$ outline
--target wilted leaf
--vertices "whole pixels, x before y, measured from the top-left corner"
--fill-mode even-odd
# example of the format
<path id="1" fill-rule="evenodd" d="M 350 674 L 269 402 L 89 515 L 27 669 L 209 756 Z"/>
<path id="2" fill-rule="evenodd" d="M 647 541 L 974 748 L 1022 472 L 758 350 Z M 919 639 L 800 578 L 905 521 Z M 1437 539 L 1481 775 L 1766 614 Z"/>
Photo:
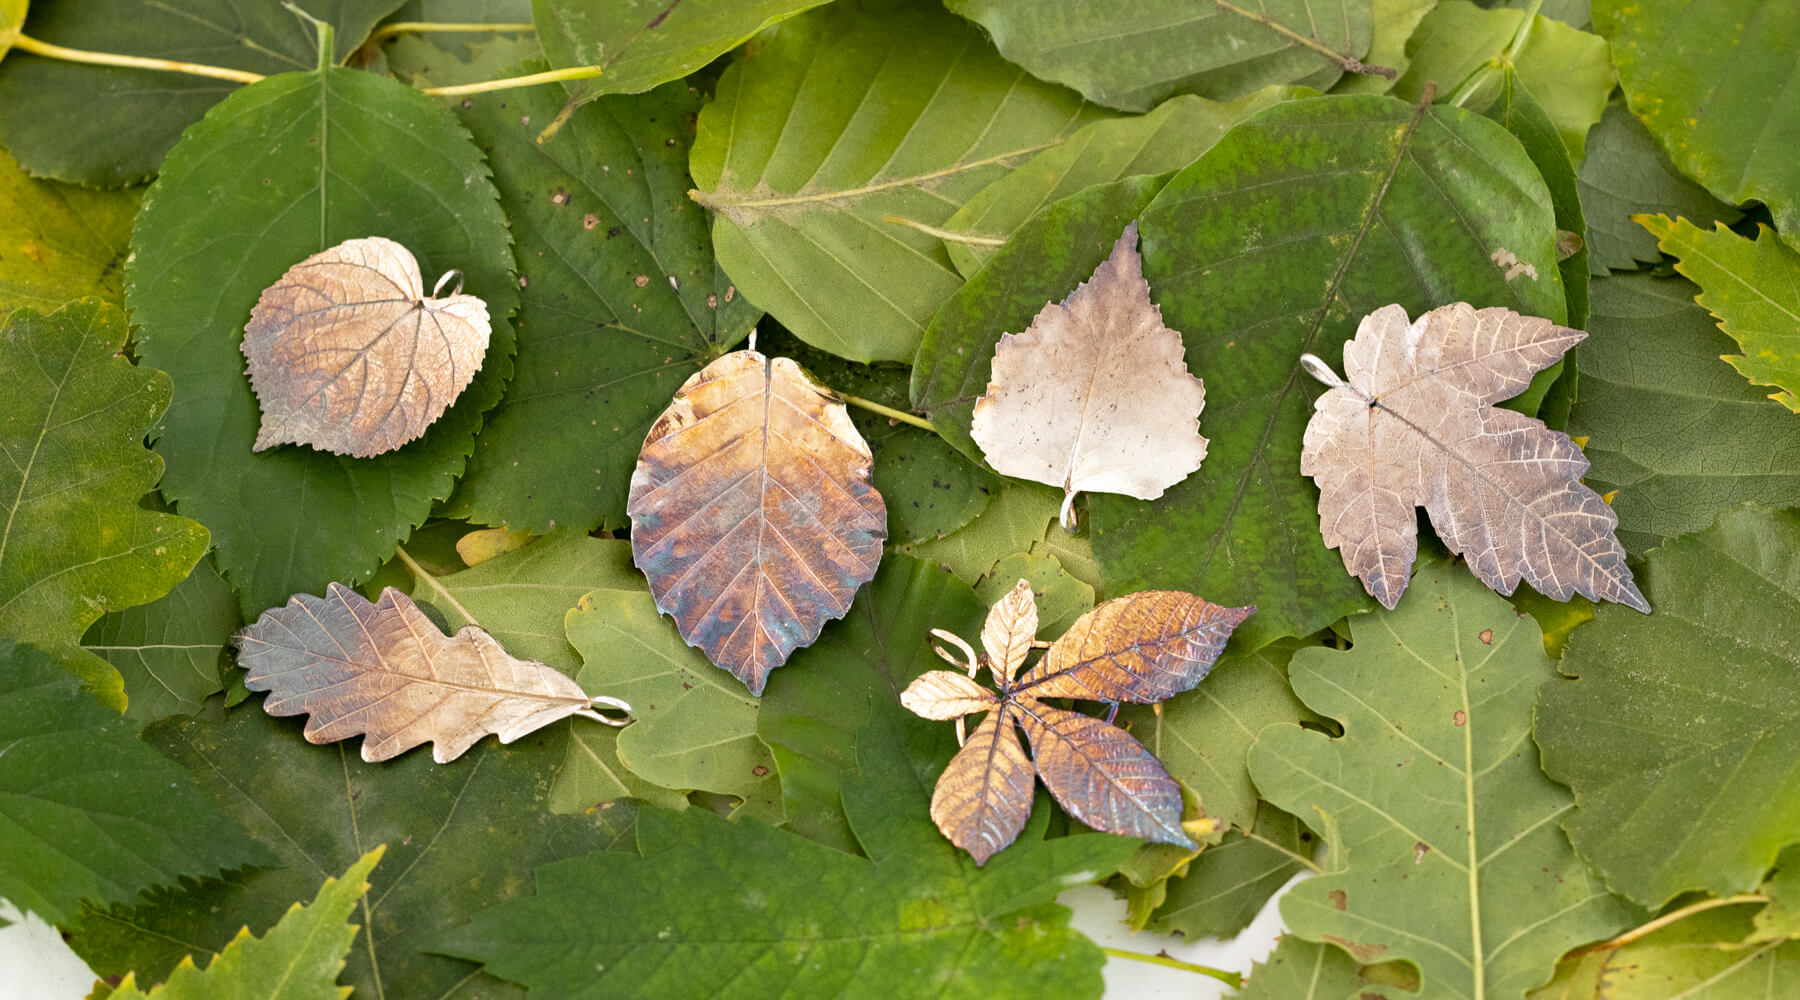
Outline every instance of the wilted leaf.
<path id="1" fill-rule="evenodd" d="M 1151 302 L 1137 250 L 1137 226 L 1133 221 L 1117 241 L 1109 258 L 1059 304 L 1046 304 L 1026 330 L 1001 336 L 992 363 L 992 381 L 974 407 L 970 433 L 991 465 L 1000 473 L 1063 488 L 1065 494 L 1063 524 L 1073 527 L 1069 509 L 1077 492 L 1101 491 L 1153 500 L 1200 467 L 1207 441 L 1198 432 L 1198 419 L 1205 402 L 1204 385 L 1186 369 L 1180 335 L 1163 325 L 1160 309 Z"/>
<path id="2" fill-rule="evenodd" d="M 1630 219 L 1638 213 L 1655 213 L 1688 219 L 1704 226 L 1716 221 L 1734 224 L 1743 213 L 1719 201 L 1675 170 L 1655 139 L 1621 102 L 1611 105 L 1588 135 L 1587 156 L 1579 170 L 1579 194 L 1587 225 L 1586 239 L 1591 272 L 1602 275 L 1607 269 L 1628 270 L 1662 261 L 1655 237 Z"/>
<path id="3" fill-rule="evenodd" d="M 968 675 L 936 670 L 917 677 L 900 696 L 903 706 L 926 719 L 956 719 L 980 710 L 989 713 L 939 778 L 930 813 L 943 834 L 982 865 L 1013 841 L 1030 815 L 1033 771 L 1070 814 L 1094 829 L 1190 848 L 1197 846 L 1182 827 L 1182 796 L 1178 785 L 1143 746 L 1109 722 L 1043 704 L 1040 699 L 1054 698 L 1151 703 L 1192 687 L 1205 677 L 1233 630 L 1254 608 L 1224 608 L 1180 592 L 1145 592 L 1108 601 L 1082 616 L 1020 680 L 1013 681 L 1038 629 L 1035 602 L 1029 583 L 1022 580 L 989 611 L 980 640 L 999 695 L 984 690 L 971 679 L 977 664 L 971 659 Z M 1033 759 L 1028 761 L 1012 727 L 1023 728 L 1032 745 Z"/>
<path id="4" fill-rule="evenodd" d="M 1682 892 L 1700 888 L 1722 897 L 1754 888 L 1787 844 L 1800 843 L 1800 691 L 1793 681 L 1800 665 L 1794 622 L 1800 620 L 1800 515 L 1749 507 L 1726 514 L 1708 531 L 1670 540 L 1647 555 L 1646 588 L 1656 599 L 1657 614 L 1644 618 L 1601 606 L 1594 622 L 1575 631 L 1561 663 L 1566 677 L 1544 687 L 1535 725 L 1546 772 L 1574 790 L 1576 808 L 1563 822 L 1581 855 L 1614 889 L 1646 905 L 1658 905 Z"/>
<path id="5" fill-rule="evenodd" d="M 231 635 L 242 623 L 236 599 L 209 559 L 203 557 L 184 581 L 155 602 L 110 613 L 95 623 L 82 638 L 82 647 L 105 658 L 123 677 L 128 717 L 143 722 L 198 711 L 206 698 L 224 689 L 230 666 L 227 654 Z"/>
<path id="6" fill-rule="evenodd" d="M 579 714 L 612 725 L 591 706 L 611 703 L 589 698 L 575 682 L 547 665 L 512 658 L 486 630 L 471 625 L 446 638 L 406 595 L 390 586 L 373 604 L 351 590 L 333 582 L 324 598 L 296 594 L 284 608 L 272 609 L 234 636 L 248 689 L 271 692 L 262 707 L 273 716 L 309 715 L 305 738 L 321 744 L 364 734 L 363 761 L 382 762 L 425 742 L 434 742 L 433 759 L 440 764 L 454 760 L 490 732 L 506 744 L 560 719 Z"/>
<path id="7" fill-rule="evenodd" d="M 870 483 L 871 454 L 835 394 L 813 382 L 793 361 L 747 350 L 725 355 L 688 379 L 648 434 L 631 481 L 628 503 L 634 559 L 648 578 L 658 609 L 674 617 L 683 637 L 760 696 L 770 671 L 786 662 L 795 649 L 813 642 L 827 620 L 844 616 L 858 588 L 874 576 L 886 530 L 885 505 Z"/>
<path id="8" fill-rule="evenodd" d="M 421 436 L 471 383 L 486 353 L 491 329 L 485 302 L 458 290 L 445 298 L 427 297 L 415 257 L 401 245 L 380 236 L 349 240 L 307 257 L 261 293 L 240 345 L 261 410 L 261 424 L 252 450 L 261 451 L 286 443 L 307 444 L 324 451 L 364 458 L 391 451 Z"/>
<path id="9" fill-rule="evenodd" d="M 1440 539 L 1489 587 L 1509 595 L 1523 578 L 1546 597 L 1563 601 L 1575 593 L 1648 611 L 1613 532 L 1618 518 L 1598 495 L 1579 482 L 1589 463 L 1569 438 L 1528 417 L 1492 406 L 1524 389 L 1533 373 L 1552 364 L 1585 334 L 1502 308 L 1479 310 L 1461 302 L 1432 310 L 1409 324 L 1403 307 L 1392 305 L 1368 314 L 1344 352 L 1348 381 L 1341 380 L 1321 361 L 1308 355 L 1307 370 L 1332 388 L 1316 402 L 1301 458 L 1301 471 L 1319 483 L 1321 532 L 1328 547 L 1340 550 L 1346 567 L 1386 607 L 1393 609 L 1407 585 L 1417 549 L 1415 506 L 1424 506 Z"/>
<path id="10" fill-rule="evenodd" d="M 127 252 L 132 220 L 138 208 L 139 191 L 101 192 L 30 178 L 4 150 L 0 150 L 0 314 L 25 305 L 46 313 L 76 299 L 92 295 L 116 306 L 122 301 L 121 267 Z"/>

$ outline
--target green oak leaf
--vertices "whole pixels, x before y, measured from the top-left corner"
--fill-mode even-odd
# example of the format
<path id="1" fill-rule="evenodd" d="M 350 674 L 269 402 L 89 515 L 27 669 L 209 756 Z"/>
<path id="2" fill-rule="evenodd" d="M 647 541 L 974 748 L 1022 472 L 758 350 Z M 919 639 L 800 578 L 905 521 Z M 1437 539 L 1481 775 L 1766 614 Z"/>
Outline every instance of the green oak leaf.
<path id="1" fill-rule="evenodd" d="M 1673 539 L 1647 554 L 1645 593 L 1657 613 L 1629 621 L 1602 605 L 1593 623 L 1574 632 L 1562 661 L 1563 680 L 1545 686 L 1537 712 L 1536 735 L 1548 774 L 1573 788 L 1577 809 L 1562 822 L 1582 857 L 1617 891 L 1649 906 L 1700 888 L 1723 897 L 1757 886 L 1783 846 L 1800 842 L 1800 686 L 1793 683 L 1800 655 L 1791 639 L 1800 608 L 1800 514 L 1747 507 L 1724 514 L 1710 530 Z"/>
<path id="2" fill-rule="evenodd" d="M 198 517 L 212 529 L 219 569 L 236 590 L 247 619 L 299 592 L 322 593 L 327 582 L 353 583 L 368 576 L 449 489 L 464 465 L 483 412 L 497 400 L 511 370 L 513 332 L 506 320 L 517 300 L 507 229 L 479 151 L 447 110 L 392 80 L 353 70 L 334 68 L 277 76 L 241 89 L 208 112 L 170 153 L 137 221 L 125 295 L 138 328 L 134 343 L 145 361 L 171 372 L 176 394 L 154 444 L 169 465 L 162 492 L 182 513 Z M 259 417 L 238 344 L 260 292 L 303 258 L 342 241 L 374 234 L 392 238 L 412 251 L 428 281 L 451 268 L 463 271 L 466 291 L 484 299 L 495 324 L 480 373 L 420 440 L 376 459 L 355 459 L 293 445 L 252 453 Z"/>
<path id="3" fill-rule="evenodd" d="M 137 739 L 136 726 L 102 705 L 36 647 L 0 638 L 0 795 L 0 842 L 5 844 L 6 863 L 0 867 L 0 896 L 54 924 L 66 924 L 82 898 L 101 905 L 134 902 L 142 889 L 175 883 L 182 877 L 211 876 L 240 865 L 268 863 L 272 855 L 213 807 L 193 778 Z"/>
<path id="4" fill-rule="evenodd" d="M 170 379 L 165 373 L 133 365 L 122 356 L 126 331 L 124 315 L 114 306 L 84 300 L 45 315 L 23 307 L 0 319 L 0 371 L 8 375 L 0 400 L 0 505 L 7 511 L 0 525 L 0 636 L 36 642 L 120 711 L 126 706 L 120 675 L 107 662 L 77 646 L 82 633 L 105 613 L 154 601 L 176 586 L 207 550 L 208 531 L 194 520 L 141 508 L 137 501 L 157 483 L 163 461 L 141 443 L 170 402 Z"/>
<path id="5" fill-rule="evenodd" d="M 1004 480 L 985 510 L 959 530 L 936 540 L 892 546 L 896 551 L 935 563 L 973 587 L 992 574 L 998 563 L 1019 553 L 1056 559 L 1063 571 L 1097 591 L 1101 581 L 1084 526 L 1072 535 L 1060 528 L 1059 515 L 1062 498 L 1059 490 L 1022 480 Z"/>
<path id="6" fill-rule="evenodd" d="M 1042 823 L 982 869 L 943 839 L 928 818 L 931 782 L 954 748 L 946 727 L 906 725 L 887 715 L 863 732 L 859 772 L 843 777 L 842 798 L 866 860 L 760 824 L 732 823 L 698 808 L 677 814 L 651 809 L 639 814 L 637 855 L 604 851 L 537 869 L 537 895 L 489 909 L 441 940 L 446 951 L 483 961 L 491 973 L 528 984 L 535 993 L 571 998 L 835 997 L 856 1000 L 905 994 L 974 999 L 998 996 L 1098 995 L 1103 957 L 1096 945 L 1067 926 L 1068 910 L 1052 902 L 1057 893 L 1113 870 L 1139 841 L 1106 835 L 1043 839 Z M 670 892 L 669 886 L 703 886 L 704 893 Z"/>
<path id="7" fill-rule="evenodd" d="M 369 878 L 373 884 L 343 981 L 361 995 L 389 998 L 486 998 L 518 994 L 465 962 L 433 952 L 432 940 L 471 911 L 527 891 L 529 871 L 549 861 L 612 848 L 630 822 L 632 807 L 621 803 L 580 816 L 553 815 L 546 808 L 550 775 L 563 753 L 561 728 L 545 730 L 504 746 L 487 739 L 451 765 L 437 765 L 424 752 L 373 765 L 360 761 L 353 743 L 313 746 L 301 736 L 301 719 L 270 717 L 255 700 L 226 712 L 222 723 L 189 718 L 162 720 L 147 729 L 144 737 L 196 777 L 207 798 L 271 849 L 280 864 L 158 893 L 140 906 L 85 911 L 70 943 L 102 976 L 134 970 L 145 981 L 159 980 L 190 953 L 197 962 L 224 949 L 242 926 L 268 926 L 326 874 L 342 870 L 377 844 L 386 844 L 385 863 Z"/>
<path id="8" fill-rule="evenodd" d="M 1362 58 L 1366 65 L 1394 70 L 1393 76 L 1377 72 L 1345 75 L 1330 89 L 1333 94 L 1360 94 L 1379 95 L 1388 93 L 1411 64 L 1407 54 L 1407 44 L 1423 17 L 1437 6 L 1438 0 L 1371 0 L 1372 38 L 1367 55 Z"/>
<path id="9" fill-rule="evenodd" d="M 1384 995 L 1361 992 L 1369 982 L 1359 975 L 1359 965 L 1343 949 L 1335 945 L 1310 942 L 1292 934 L 1281 937 L 1273 953 L 1252 968 L 1244 987 L 1234 996 L 1234 1000 L 1344 1000 L 1349 996 L 1360 1000 L 1381 1000 Z"/>
<path id="10" fill-rule="evenodd" d="M 1192 940 L 1208 936 L 1230 939 L 1250 924 L 1276 890 L 1301 871 L 1319 870 L 1312 860 L 1317 840 L 1297 819 L 1266 803 L 1258 803 L 1253 823 L 1226 832 L 1221 843 L 1206 848 L 1188 866 L 1185 876 L 1167 879 L 1164 896 L 1147 925 L 1158 933 L 1179 933 Z"/>
<path id="11" fill-rule="evenodd" d="M 108 996 L 108 1000 L 347 1000 L 352 990 L 336 985 L 359 927 L 348 922 L 370 886 L 366 879 L 386 849 L 378 844 L 338 878 L 327 877 L 310 904 L 295 903 L 263 937 L 257 939 L 245 926 L 203 971 L 189 959 L 176 966 L 165 983 L 144 992 L 130 973 Z"/>
<path id="12" fill-rule="evenodd" d="M 24 305 L 45 313 L 81 297 L 95 297 L 118 306 L 123 299 L 121 271 L 140 194 L 137 190 L 98 192 L 70 185 L 31 179 L 5 151 L 0 149 L 0 315 Z"/>
<path id="13" fill-rule="evenodd" d="M 977 598 L 990 607 L 1011 591 L 1020 579 L 1029 581 L 1037 606 L 1039 639 L 1050 640 L 1060 637 L 1079 616 L 1092 608 L 1095 602 L 1094 588 L 1066 571 L 1057 556 L 1046 553 L 1018 552 L 1002 558 L 974 584 Z"/>
<path id="14" fill-rule="evenodd" d="M 1800 449 L 1795 448 L 1796 416 L 1769 400 L 1719 359 L 1736 347 L 1695 301 L 1696 287 L 1678 277 L 1623 274 L 1595 280 L 1588 338 L 1579 347 L 1583 370 L 1581 394 L 1570 416 L 1569 432 L 1587 438 L 1583 449 L 1592 464 L 1585 481 L 1608 498 L 1619 517 L 1618 536 L 1631 552 L 1640 553 L 1670 538 L 1708 528 L 1719 513 L 1749 500 L 1777 507 L 1800 506 Z"/>
<path id="15" fill-rule="evenodd" d="M 97 186 L 122 186 L 150 177 L 183 132 L 215 104 L 243 86 L 234 82 L 165 71 L 88 65 L 16 53 L 0 63 L 0 141 L 32 175 Z M 191 62 L 267 75 L 314 69 L 319 64 L 319 45 L 313 24 L 266 0 L 183 0 L 177 6 L 154 0 L 84 0 L 78 3 L 39 3 L 32 9 L 25 33 L 41 41 L 70 48 Z M 347 58 L 380 19 L 399 5 L 400 0 L 315 0 L 306 4 L 307 13 L 335 27 L 334 60 Z"/>
<path id="16" fill-rule="evenodd" d="M 107 614 L 91 626 L 81 640 L 84 648 L 106 659 L 122 675 L 127 702 L 126 716 L 142 723 L 173 715 L 198 713 L 207 698 L 225 689 L 231 634 L 243 624 L 235 596 L 209 560 L 202 557 L 190 574 L 166 595 L 148 604 Z"/>
<path id="17" fill-rule="evenodd" d="M 715 98 L 701 113 L 690 162 L 699 202 L 714 212 L 713 237 L 718 260 L 740 291 L 808 344 L 856 361 L 911 361 L 928 319 L 962 282 L 937 237 L 913 226 L 938 227 L 974 194 L 1042 150 L 1057 145 L 1104 112 L 1002 60 L 976 28 L 933 6 L 913 5 L 875 13 L 856 3 L 835 3 L 786 21 L 757 41 L 753 56 L 738 57 L 720 79 Z"/>
<path id="18" fill-rule="evenodd" d="M 1638 213 L 1652 213 L 1684 217 L 1705 227 L 1716 221 L 1734 225 L 1743 213 L 1717 200 L 1703 189 L 1679 174 L 1645 127 L 1620 103 L 1613 103 L 1588 135 L 1587 156 L 1579 171 L 1578 188 L 1587 224 L 1586 245 L 1590 270 L 1597 275 L 1610 270 L 1631 270 L 1663 260 L 1655 237 L 1630 218 Z"/>
<path id="19" fill-rule="evenodd" d="M 1335 359 L 1365 313 L 1397 301 L 1413 314 L 1455 300 L 1563 321 L 1566 302 L 1555 262 L 1553 206 L 1538 170 L 1515 139 L 1492 121 L 1449 106 L 1412 106 L 1384 97 L 1328 97 L 1282 103 L 1239 125 L 1165 186 L 1140 219 L 1145 275 L 1167 325 L 1183 333 L 1188 369 L 1207 383 L 1200 431 L 1211 439 L 1206 467 L 1152 502 L 1102 494 L 1089 497 L 1092 538 L 1108 596 L 1156 586 L 1186 590 L 1226 605 L 1255 604 L 1259 610 L 1236 634 L 1250 649 L 1282 635 L 1305 635 L 1370 604 L 1337 555 L 1320 543 L 1316 488 L 1298 472 L 1301 439 L 1317 392 L 1297 363 L 1304 351 Z M 1503 250 L 1535 268 L 1537 279 L 1518 273 L 1510 283 L 1493 258 Z M 934 423 L 962 423 L 966 408 L 934 410 Z M 970 382 L 985 385 L 988 354 L 982 357 Z M 1019 327 L 997 321 L 992 334 Z"/>
<path id="20" fill-rule="evenodd" d="M 1397 610 L 1350 620 L 1354 645 L 1345 653 L 1318 648 L 1296 652 L 1288 668 L 1296 693 L 1311 709 L 1342 722 L 1341 738 L 1284 724 L 1263 730 L 1249 756 L 1255 784 L 1272 803 L 1319 830 L 1334 825 L 1339 870 L 1299 883 L 1283 897 L 1280 909 L 1290 931 L 1305 939 L 1340 944 L 1361 962 L 1405 960 L 1419 969 L 1423 995 L 1439 998 L 1516 997 L 1549 979 L 1558 956 L 1573 943 L 1605 938 L 1636 920 L 1634 908 L 1608 893 L 1577 857 L 1556 821 L 1571 809 L 1571 795 L 1540 772 L 1530 730 L 1536 688 L 1556 674 L 1535 624 L 1460 568 L 1434 561 L 1422 564 Z"/>
<path id="21" fill-rule="evenodd" d="M 1239 3 L 1194 3 L 1187 0 L 1145 0 L 1125 10 L 1073 0 L 946 0 L 949 9 L 985 27 L 1004 56 L 1039 77 L 1067 85 L 1097 103 L 1128 111 L 1144 111 L 1173 95 L 1191 93 L 1217 99 L 1237 97 L 1268 85 L 1296 84 L 1325 90 L 1349 70 L 1359 69 L 1372 37 L 1371 0 L 1262 0 Z"/>
<path id="22" fill-rule="evenodd" d="M 1769 398 L 1800 414 L 1800 254 L 1765 225 L 1758 225 L 1758 239 L 1745 239 L 1716 221 L 1711 232 L 1682 219 L 1671 220 L 1664 216 L 1641 216 L 1636 220 L 1657 238 L 1660 249 L 1678 258 L 1676 269 L 1701 287 L 1696 300 L 1720 320 L 1719 327 L 1737 342 L 1743 353 L 1723 356 L 1751 384 L 1778 388 Z"/>
<path id="23" fill-rule="evenodd" d="M 479 522 L 544 532 L 557 525 L 582 530 L 624 527 L 627 485 L 647 431 L 685 379 L 745 337 L 760 316 L 716 267 L 704 213 L 686 198 L 688 123 L 700 105 L 699 93 L 678 82 L 641 96 L 609 98 L 577 110 L 556 140 L 539 145 L 534 137 L 562 103 L 553 88 L 540 87 L 473 96 L 464 102 L 459 114 L 486 152 L 513 232 L 519 264 L 518 355 L 506 398 L 489 417 L 448 510 Z"/>
<path id="24" fill-rule="evenodd" d="M 1800 163 L 1785 141 L 1766 141 L 1764 137 L 1800 135 L 1800 104 L 1779 98 L 1800 82 L 1800 65 L 1793 59 L 1793 40 L 1800 35 L 1800 6 L 1785 0 L 1722 0 L 1703 4 L 1683 0 L 1593 0 L 1594 27 L 1611 42 L 1621 84 L 1631 108 L 1657 138 L 1677 167 L 1719 198 L 1734 205 L 1753 200 L 1765 202 L 1786 239 L 1800 235 Z"/>

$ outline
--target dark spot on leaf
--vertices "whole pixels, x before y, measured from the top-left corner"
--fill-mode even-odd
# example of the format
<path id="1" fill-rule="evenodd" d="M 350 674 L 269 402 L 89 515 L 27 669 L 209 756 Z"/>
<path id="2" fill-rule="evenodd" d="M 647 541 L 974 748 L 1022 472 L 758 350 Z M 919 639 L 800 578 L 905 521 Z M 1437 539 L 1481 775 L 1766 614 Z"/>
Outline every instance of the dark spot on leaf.
<path id="1" fill-rule="evenodd" d="M 1353 957 L 1365 964 L 1372 962 L 1387 950 L 1386 945 L 1370 945 L 1358 944 L 1341 937 L 1333 935 L 1326 935 L 1324 940 L 1338 945 L 1351 953 Z"/>
<path id="2" fill-rule="evenodd" d="M 1415 842 L 1414 849 L 1414 864 L 1417 865 L 1421 863 L 1430 850 L 1429 846 L 1422 842 Z"/>
<path id="3" fill-rule="evenodd" d="M 770 772 L 767 766 L 759 764 L 753 767 L 752 770 L 753 775 L 757 777 L 764 777 Z"/>
<path id="4" fill-rule="evenodd" d="M 1330 899 L 1337 910 L 1342 911 L 1347 911 L 1347 893 L 1342 890 L 1332 890 L 1329 894 Z"/>
<path id="5" fill-rule="evenodd" d="M 1457 727 L 1461 727 L 1465 725 L 1467 721 L 1467 715 L 1465 711 L 1458 709 L 1453 714 L 1453 724 Z"/>
<path id="6" fill-rule="evenodd" d="M 1493 629 L 1489 628 L 1481 631 L 1478 637 L 1481 642 L 1485 645 L 1491 645 L 1494 637 Z"/>

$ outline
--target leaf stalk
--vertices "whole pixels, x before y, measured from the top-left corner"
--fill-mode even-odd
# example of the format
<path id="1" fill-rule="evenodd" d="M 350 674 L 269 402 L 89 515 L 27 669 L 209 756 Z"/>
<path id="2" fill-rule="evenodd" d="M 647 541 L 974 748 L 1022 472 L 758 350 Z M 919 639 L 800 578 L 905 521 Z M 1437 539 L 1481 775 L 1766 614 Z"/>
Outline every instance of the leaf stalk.
<path id="1" fill-rule="evenodd" d="M 425 88 L 421 92 L 428 96 L 440 97 L 459 96 L 532 86 L 540 84 L 593 78 L 601 75 L 604 69 L 599 66 L 581 66 L 461 85 Z"/>
<path id="2" fill-rule="evenodd" d="M 846 403 L 851 404 L 900 422 L 935 432 L 935 428 L 930 421 L 916 415 L 880 404 L 854 395 L 839 393 Z"/>
<path id="3" fill-rule="evenodd" d="M 1242 986 L 1242 977 L 1240 973 L 1187 962 L 1172 958 L 1166 955 L 1152 955 L 1109 947 L 1101 947 L 1102 952 L 1108 956 L 1167 967 L 1211 977 L 1235 988 Z"/>
<path id="4" fill-rule="evenodd" d="M 84 64 L 175 72 L 242 83 L 254 83 L 264 78 L 261 74 L 240 70 L 181 61 L 88 51 L 64 47 L 41 41 L 22 34 L 13 39 L 14 48 L 48 58 Z"/>
<path id="5" fill-rule="evenodd" d="M 369 35 L 368 42 L 378 44 L 389 38 L 408 33 L 522 33 L 534 30 L 534 25 L 528 22 L 518 23 L 411 22 L 394 22 L 378 28 Z"/>

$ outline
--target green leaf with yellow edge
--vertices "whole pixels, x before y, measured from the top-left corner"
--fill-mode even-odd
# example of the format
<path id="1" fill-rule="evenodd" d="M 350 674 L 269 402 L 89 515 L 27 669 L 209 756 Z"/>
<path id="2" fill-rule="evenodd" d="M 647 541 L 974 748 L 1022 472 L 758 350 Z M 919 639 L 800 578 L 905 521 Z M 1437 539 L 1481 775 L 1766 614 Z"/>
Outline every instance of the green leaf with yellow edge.
<path id="1" fill-rule="evenodd" d="M 384 853 L 386 845 L 377 845 L 349 868 L 341 878 L 326 878 L 310 904 L 295 903 L 261 939 L 245 928 L 215 956 L 204 971 L 187 958 L 171 972 L 166 982 L 145 992 L 130 973 L 108 996 L 108 1000 L 347 1000 L 353 989 L 336 984 L 359 927 L 349 921 L 370 885 L 365 880 Z"/>
<path id="2" fill-rule="evenodd" d="M 1616 890 L 1650 907 L 1693 889 L 1724 897 L 1755 888 L 1785 846 L 1800 842 L 1800 652 L 1793 641 L 1793 622 L 1800 619 L 1800 513 L 1748 506 L 1722 515 L 1712 529 L 1670 540 L 1648 554 L 1642 580 L 1656 613 L 1627 620 L 1607 605 L 1597 608 L 1595 622 L 1574 632 L 1560 666 L 1565 677 L 1544 687 L 1535 722 L 1546 773 L 1573 788 L 1577 808 L 1562 821 L 1581 856 Z"/>
<path id="3" fill-rule="evenodd" d="M 718 261 L 742 293 L 806 342 L 856 361 L 911 361 L 931 314 L 963 283 L 937 237 L 904 223 L 940 226 L 970 197 L 1035 154 L 1068 139 L 1084 123 L 1107 114 L 1059 87 L 1040 82 L 1000 58 L 977 28 L 932 5 L 906 5 L 878 13 L 862 3 L 836 3 L 787 20 L 757 40 L 753 56 L 738 57 L 719 80 L 714 101 L 701 111 L 690 161 L 696 200 L 714 212 L 713 239 Z"/>
<path id="4" fill-rule="evenodd" d="M 1653 213 L 1684 217 L 1704 226 L 1718 221 L 1734 225 L 1743 213 L 1719 201 L 1676 170 L 1648 130 L 1620 101 L 1612 103 L 1588 135 L 1587 156 L 1580 166 L 1578 181 L 1580 199 L 1587 224 L 1586 241 L 1591 272 L 1597 275 L 1613 270 L 1631 270 L 1663 260 L 1654 237 L 1631 219 L 1634 214 Z"/>
<path id="5" fill-rule="evenodd" d="M 126 716 L 142 722 L 199 711 L 206 698 L 224 689 L 230 668 L 230 636 L 242 623 L 235 596 L 208 558 L 201 558 L 190 574 L 169 593 L 149 604 L 110 613 L 92 625 L 82 639 L 82 647 L 105 658 L 122 675 L 127 701 Z"/>
<path id="6" fill-rule="evenodd" d="M 1761 224 L 1756 240 L 1742 238 L 1718 221 L 1710 232 L 1682 219 L 1671 220 L 1665 216 L 1640 216 L 1635 219 L 1656 238 L 1662 251 L 1678 258 L 1675 268 L 1701 287 L 1696 300 L 1720 319 L 1719 328 L 1736 340 L 1743 353 L 1723 357 L 1754 385 L 1777 387 L 1768 397 L 1800 414 L 1800 253 Z"/>
<path id="7" fill-rule="evenodd" d="M 1537 687 L 1556 675 L 1536 625 L 1462 569 L 1434 561 L 1421 565 L 1397 610 L 1350 619 L 1353 647 L 1343 653 L 1320 648 L 1296 652 L 1288 669 L 1296 694 L 1313 710 L 1342 722 L 1341 738 L 1284 724 L 1265 728 L 1250 753 L 1250 769 L 1257 786 L 1272 803 L 1321 831 L 1327 820 L 1336 827 L 1337 870 L 1294 886 L 1280 907 L 1290 931 L 1309 940 L 1339 944 L 1361 963 L 1403 960 L 1419 968 L 1423 995 L 1442 999 L 1517 996 L 1549 979 L 1558 956 L 1572 943 L 1601 939 L 1637 921 L 1636 909 L 1614 896 L 1582 864 L 1556 822 L 1571 809 L 1572 796 L 1540 771 L 1530 726 Z"/>
<path id="8" fill-rule="evenodd" d="M 74 299 L 92 296 L 118 306 L 122 300 L 122 269 L 140 196 L 136 190 L 99 192 L 70 185 L 32 179 L 4 150 L 0 150 L 0 315 L 24 305 L 47 313 Z"/>
<path id="9" fill-rule="evenodd" d="M 193 520 L 141 508 L 137 501 L 157 484 L 163 461 L 141 443 L 170 402 L 170 379 L 162 372 L 134 365 L 121 356 L 126 336 L 125 317 L 116 307 L 86 300 L 47 315 L 23 308 L 0 320 L 0 372 L 8 372 L 6 392 L 0 394 L 0 477 L 0 590 L 0 635 L 37 643 L 121 711 L 125 707 L 121 678 L 111 664 L 79 648 L 78 639 L 103 613 L 153 601 L 177 586 L 206 551 L 209 532 Z"/>

